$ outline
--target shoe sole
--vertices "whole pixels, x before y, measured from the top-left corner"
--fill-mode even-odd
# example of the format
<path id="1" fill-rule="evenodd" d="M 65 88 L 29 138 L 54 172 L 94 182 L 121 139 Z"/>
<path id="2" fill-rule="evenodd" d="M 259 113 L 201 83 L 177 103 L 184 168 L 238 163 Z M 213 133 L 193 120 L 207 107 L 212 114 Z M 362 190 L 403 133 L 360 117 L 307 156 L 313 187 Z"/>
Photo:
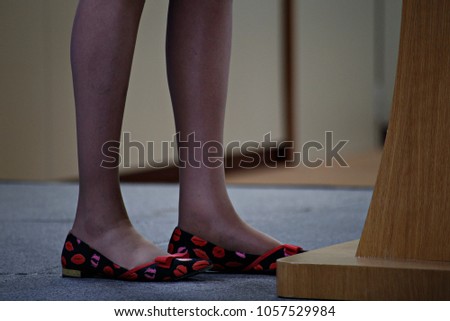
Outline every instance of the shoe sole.
<path id="1" fill-rule="evenodd" d="M 108 278 L 107 276 L 103 275 L 88 273 L 78 270 L 72 269 L 62 268 L 62 277 L 79 278 Z M 210 271 L 211 267 L 207 267 L 207 268 L 184 275 L 180 277 L 169 280 L 167 281 L 177 281 L 186 278 L 191 277 L 203 272 L 207 272 Z"/>

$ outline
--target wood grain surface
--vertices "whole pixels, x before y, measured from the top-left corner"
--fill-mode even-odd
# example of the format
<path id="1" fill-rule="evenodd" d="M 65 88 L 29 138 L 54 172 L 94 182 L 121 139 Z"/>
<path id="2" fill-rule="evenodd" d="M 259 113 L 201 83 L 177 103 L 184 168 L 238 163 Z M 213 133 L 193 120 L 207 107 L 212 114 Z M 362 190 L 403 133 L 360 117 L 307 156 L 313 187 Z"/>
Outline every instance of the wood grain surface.
<path id="1" fill-rule="evenodd" d="M 450 69 L 450 0 L 403 0 L 400 46 L 395 89 L 391 117 L 381 164 L 368 214 L 360 241 L 345 243 L 279 260 L 277 270 L 277 288 L 279 296 L 305 298 L 363 300 L 450 300 Z"/>

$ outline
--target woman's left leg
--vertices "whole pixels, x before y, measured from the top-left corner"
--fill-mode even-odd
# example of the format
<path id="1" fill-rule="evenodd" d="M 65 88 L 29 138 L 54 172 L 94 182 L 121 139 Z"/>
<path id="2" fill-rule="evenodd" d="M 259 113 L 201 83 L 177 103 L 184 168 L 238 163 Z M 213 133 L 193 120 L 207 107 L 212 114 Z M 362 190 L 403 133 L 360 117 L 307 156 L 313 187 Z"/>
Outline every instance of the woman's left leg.
<path id="1" fill-rule="evenodd" d="M 227 193 L 223 162 L 221 166 L 214 168 L 208 165 L 205 152 L 199 146 L 211 141 L 222 143 L 230 61 L 232 21 L 232 0 L 171 0 L 169 7 L 166 50 L 168 79 L 179 140 L 179 156 L 181 160 L 199 160 L 198 164 L 187 163 L 185 168 L 180 169 L 179 227 L 184 230 L 230 250 L 237 250 L 254 254 L 261 254 L 277 246 L 279 242 L 246 224 L 235 211 Z M 194 132 L 197 145 L 188 136 Z"/>

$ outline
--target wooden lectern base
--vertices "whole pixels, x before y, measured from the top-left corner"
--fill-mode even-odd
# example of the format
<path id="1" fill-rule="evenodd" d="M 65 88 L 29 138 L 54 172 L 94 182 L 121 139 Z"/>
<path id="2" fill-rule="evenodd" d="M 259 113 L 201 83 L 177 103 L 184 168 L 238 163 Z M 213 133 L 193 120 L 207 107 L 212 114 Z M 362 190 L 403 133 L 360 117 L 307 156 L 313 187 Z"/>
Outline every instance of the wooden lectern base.
<path id="1" fill-rule="evenodd" d="M 413 261 L 360 258 L 355 256 L 358 245 L 358 241 L 343 243 L 293 256 L 279 260 L 277 264 L 277 288 L 278 296 L 287 297 L 318 299 L 353 300 L 450 300 L 450 262 Z"/>
<path id="2" fill-rule="evenodd" d="M 450 0 L 403 0 L 401 33 L 397 73 L 392 110 L 380 168 L 372 199 L 360 241 L 341 244 L 279 260 L 277 267 L 278 295 L 285 297 L 328 299 L 387 300 L 450 300 L 450 136 Z"/>

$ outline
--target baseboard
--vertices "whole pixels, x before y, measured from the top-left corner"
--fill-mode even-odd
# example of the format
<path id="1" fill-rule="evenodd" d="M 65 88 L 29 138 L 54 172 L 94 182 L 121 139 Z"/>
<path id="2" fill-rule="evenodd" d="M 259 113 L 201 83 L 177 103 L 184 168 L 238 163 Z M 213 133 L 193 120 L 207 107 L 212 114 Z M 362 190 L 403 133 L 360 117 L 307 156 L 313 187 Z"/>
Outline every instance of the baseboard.
<path id="1" fill-rule="evenodd" d="M 239 171 L 247 171 L 265 166 L 266 163 L 273 162 L 279 163 L 286 161 L 289 157 L 290 146 L 287 144 L 280 144 L 275 148 L 258 150 L 251 154 L 230 155 L 225 158 L 225 172 L 227 173 Z M 178 167 L 174 165 L 169 167 L 160 169 L 154 168 L 150 168 L 138 170 L 135 172 L 121 174 L 120 178 L 121 182 L 138 183 L 157 183 L 155 182 L 171 183 L 178 182 L 179 178 L 178 173 Z"/>

